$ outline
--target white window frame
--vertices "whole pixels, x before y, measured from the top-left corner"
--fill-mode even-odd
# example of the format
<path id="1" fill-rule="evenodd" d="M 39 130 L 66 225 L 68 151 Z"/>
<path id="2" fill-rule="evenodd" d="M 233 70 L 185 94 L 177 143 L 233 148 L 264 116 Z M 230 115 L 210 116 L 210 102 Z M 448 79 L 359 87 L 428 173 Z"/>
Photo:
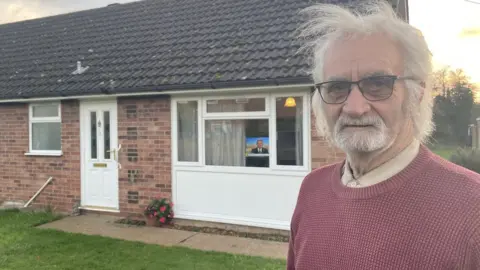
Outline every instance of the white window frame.
<path id="1" fill-rule="evenodd" d="M 265 94 L 229 95 L 215 96 L 211 95 L 191 97 L 175 97 L 171 99 L 172 112 L 171 116 L 172 122 L 172 156 L 173 160 L 172 165 L 185 168 L 190 167 L 202 167 L 209 171 L 216 172 L 249 173 L 269 173 L 280 172 L 285 173 L 292 172 L 309 172 L 311 167 L 310 116 L 310 96 L 308 91 L 300 92 L 284 92 Z M 235 120 L 237 119 L 268 119 L 270 146 L 270 158 L 269 167 L 248 167 L 205 165 L 205 120 Z M 277 138 L 276 129 L 276 104 L 275 99 L 281 97 L 291 97 L 302 97 L 303 107 L 303 120 L 302 124 L 303 132 L 303 165 L 299 166 L 277 165 L 276 148 L 276 142 Z M 198 113 L 197 115 L 198 125 L 198 153 L 199 157 L 197 162 L 190 162 L 178 161 L 178 151 L 177 102 L 183 101 L 196 101 Z M 265 98 L 265 111 L 249 112 L 233 112 L 211 113 L 207 113 L 207 100 L 235 99 L 236 98 Z"/>
<path id="2" fill-rule="evenodd" d="M 61 102 L 50 102 L 48 103 L 33 103 L 29 104 L 29 152 L 25 155 L 32 155 L 55 156 L 62 156 L 62 150 L 33 150 L 32 147 L 33 140 L 32 139 L 33 123 L 58 123 L 62 124 L 61 109 Z M 58 116 L 52 117 L 33 117 L 33 108 L 36 106 L 44 106 L 46 105 L 52 105 L 57 106 L 58 112 Z M 62 146 L 62 142 L 60 142 L 61 148 Z"/>
<path id="3" fill-rule="evenodd" d="M 216 96 L 208 96 L 202 97 L 202 104 L 204 108 L 200 123 L 202 127 L 201 131 L 203 138 L 205 133 L 205 121 L 210 120 L 240 120 L 263 119 L 268 121 L 269 133 L 270 138 L 271 127 L 270 106 L 270 94 L 250 94 L 248 95 L 242 95 Z M 216 100 L 229 99 L 235 99 L 238 98 L 265 98 L 265 111 L 247 112 L 233 112 L 211 113 L 207 113 L 206 108 L 207 104 L 207 100 L 216 99 Z M 232 166 L 228 166 L 208 165 L 204 162 L 202 165 L 212 171 L 226 171 L 235 173 L 240 172 L 244 172 L 245 170 L 257 173 L 264 173 L 270 171 L 272 167 L 254 167 Z M 205 139 L 202 139 L 201 144 L 201 152 L 203 159 L 205 162 Z"/>
<path id="4" fill-rule="evenodd" d="M 221 119 L 229 119 L 229 117 L 233 117 L 230 119 L 241 119 L 245 118 L 246 119 L 252 117 L 268 117 L 270 113 L 270 105 L 269 107 L 270 100 L 269 95 L 265 94 L 250 94 L 246 96 L 245 95 L 225 96 L 218 97 L 216 96 L 207 96 L 202 98 L 203 109 L 202 114 L 203 118 L 223 120 Z M 207 100 L 223 100 L 242 99 L 246 98 L 250 99 L 259 98 L 263 98 L 265 101 L 265 111 L 257 111 L 249 112 L 251 111 L 239 112 L 230 112 L 208 113 L 207 110 Z M 253 119 L 259 119 L 257 118 L 250 118 Z"/>
<path id="5" fill-rule="evenodd" d="M 172 132 L 171 132 L 173 140 L 172 141 L 172 154 L 173 160 L 172 164 L 180 166 L 194 167 L 203 166 L 204 160 L 202 148 L 203 133 L 202 124 L 202 103 L 201 99 L 195 98 L 176 98 L 171 101 L 172 110 L 171 117 L 172 123 L 171 121 Z M 182 102 L 188 102 L 193 101 L 197 102 L 197 135 L 197 147 L 198 159 L 196 162 L 186 161 L 178 161 L 178 118 L 177 103 Z"/>
<path id="6" fill-rule="evenodd" d="M 306 93 L 300 92 L 298 93 L 276 93 L 271 95 L 271 109 L 272 113 L 271 116 L 272 122 L 270 134 L 271 134 L 271 141 L 275 142 L 275 146 L 270 148 L 273 150 L 270 160 L 270 167 L 276 170 L 301 171 L 309 171 L 310 169 L 311 152 L 310 135 L 310 128 L 311 124 L 310 115 L 310 95 Z M 276 108 L 276 98 L 285 98 L 292 97 L 302 97 L 302 102 L 303 110 L 302 115 L 303 119 L 302 124 L 302 136 L 303 144 L 302 142 L 303 150 L 303 165 L 300 166 L 296 165 L 277 165 L 277 148 L 276 144 L 277 140 L 277 130 L 276 119 L 277 115 Z"/>

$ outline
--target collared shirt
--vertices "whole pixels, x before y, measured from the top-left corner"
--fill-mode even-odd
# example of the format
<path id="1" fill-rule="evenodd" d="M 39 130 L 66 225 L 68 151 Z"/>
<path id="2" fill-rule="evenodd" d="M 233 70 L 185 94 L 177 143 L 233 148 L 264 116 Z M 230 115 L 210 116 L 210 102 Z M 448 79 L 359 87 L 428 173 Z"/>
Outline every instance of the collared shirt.
<path id="1" fill-rule="evenodd" d="M 417 156 L 419 149 L 420 144 L 418 140 L 414 139 L 414 141 L 395 157 L 357 179 L 354 178 L 350 169 L 349 170 L 348 157 L 345 163 L 344 171 L 342 177 L 342 183 L 348 187 L 359 188 L 365 187 L 377 184 L 395 175 L 407 167 L 413 160 Z"/>

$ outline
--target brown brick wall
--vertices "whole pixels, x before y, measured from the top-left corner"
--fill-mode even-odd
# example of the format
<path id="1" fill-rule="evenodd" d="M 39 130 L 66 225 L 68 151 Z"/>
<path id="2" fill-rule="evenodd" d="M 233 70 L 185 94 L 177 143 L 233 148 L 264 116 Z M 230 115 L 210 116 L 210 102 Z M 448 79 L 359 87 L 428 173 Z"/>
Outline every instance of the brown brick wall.
<path id="1" fill-rule="evenodd" d="M 11 200 L 20 200 L 27 201 L 42 186 L 49 176 L 55 177 L 53 183 L 46 188 L 35 201 L 32 205 L 52 205 L 57 211 L 70 212 L 74 203 L 80 199 L 80 168 L 79 101 L 62 101 L 62 147 L 63 155 L 59 157 L 37 156 L 24 156 L 28 149 L 28 104 L 0 104 L 0 164 L 2 168 L 0 176 L 0 201 Z M 153 197 L 160 196 L 171 197 L 171 146 L 170 99 L 165 97 L 150 98 L 123 98 L 118 100 L 118 130 L 119 142 L 122 146 L 119 159 L 122 168 L 119 172 L 119 191 L 120 209 L 123 214 L 141 214 L 143 209 Z M 344 158 L 344 153 L 330 146 L 324 139 L 316 134 L 314 117 L 312 113 L 311 133 L 312 141 L 312 169 L 338 161 Z"/>
<path id="2" fill-rule="evenodd" d="M 324 137 L 318 136 L 316 131 L 315 124 L 315 117 L 313 113 L 311 113 L 311 150 L 312 166 L 312 170 L 332 163 L 338 162 L 345 158 L 345 154 L 339 149 L 330 145 L 328 141 L 326 141 Z"/>
<path id="3" fill-rule="evenodd" d="M 28 201 L 51 175 L 54 181 L 48 186 L 43 191 L 31 205 L 36 206 L 45 206 L 50 205 L 58 211 L 70 212 L 76 200 L 80 200 L 80 168 L 79 105 L 78 101 L 63 101 L 62 106 L 62 147 L 63 155 L 59 157 L 41 156 L 24 156 L 29 149 L 28 116 L 28 104 L 0 104 L 0 164 L 1 168 L 0 179 L 0 201 L 13 200 L 19 200 Z"/>
<path id="4" fill-rule="evenodd" d="M 160 196 L 171 197 L 171 128 L 170 99 L 165 97 L 147 98 L 123 98 L 118 100 L 118 130 L 119 142 L 122 146 L 119 159 L 122 168 L 119 172 L 119 199 L 121 212 L 125 214 L 141 214 L 144 208 L 153 197 Z"/>

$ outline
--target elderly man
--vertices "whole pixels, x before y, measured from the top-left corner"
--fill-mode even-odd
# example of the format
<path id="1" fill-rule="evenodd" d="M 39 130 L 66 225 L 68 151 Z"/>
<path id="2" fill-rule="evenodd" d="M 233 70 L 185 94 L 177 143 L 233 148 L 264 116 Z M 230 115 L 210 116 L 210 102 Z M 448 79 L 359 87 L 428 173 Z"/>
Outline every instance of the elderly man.
<path id="1" fill-rule="evenodd" d="M 398 18 L 388 3 L 372 2 L 353 12 L 338 6 L 322 4 L 306 9 L 313 17 L 302 29 L 301 36 L 311 38 L 306 47 L 312 49 L 313 68 L 312 72 L 316 88 L 312 102 L 319 132 L 347 154 L 345 161 L 314 170 L 303 181 L 292 220 L 287 269 L 330 269 L 383 269 L 480 269 L 480 175 L 442 159 L 428 150 L 423 144 L 432 131 L 432 100 L 430 91 L 431 57 L 424 39 L 418 31 Z"/>

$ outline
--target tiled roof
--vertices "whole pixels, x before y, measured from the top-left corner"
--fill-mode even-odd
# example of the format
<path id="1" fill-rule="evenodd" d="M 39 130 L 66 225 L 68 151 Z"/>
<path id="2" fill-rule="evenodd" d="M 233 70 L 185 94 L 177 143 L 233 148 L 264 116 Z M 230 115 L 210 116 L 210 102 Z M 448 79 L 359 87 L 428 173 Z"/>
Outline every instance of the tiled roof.
<path id="1" fill-rule="evenodd" d="M 4 25 L 0 25 L 0 99 L 99 94 L 106 90 L 111 93 L 160 90 L 205 88 L 250 85 L 261 85 L 272 79 L 284 80 L 295 79 L 300 82 L 308 81 L 305 62 L 301 55 L 296 55 L 298 45 L 292 35 L 299 22 L 298 10 L 310 4 L 308 0 L 146 0 L 68 14 Z M 71 75 L 77 69 L 77 61 L 81 61 L 81 66 L 89 67 L 83 74 Z"/>
<path id="2" fill-rule="evenodd" d="M 293 35 L 301 20 L 298 11 L 312 4 L 312 0 L 146 0 L 127 4 L 117 4 L 102 8 L 9 24 L 0 25 L 0 99 L 61 96 L 148 91 L 269 85 L 311 82 L 307 72 L 308 66 L 303 56 L 297 53 L 299 46 Z M 81 61 L 81 67 L 90 67 L 81 74 L 71 74 L 77 69 L 77 61 Z"/>

